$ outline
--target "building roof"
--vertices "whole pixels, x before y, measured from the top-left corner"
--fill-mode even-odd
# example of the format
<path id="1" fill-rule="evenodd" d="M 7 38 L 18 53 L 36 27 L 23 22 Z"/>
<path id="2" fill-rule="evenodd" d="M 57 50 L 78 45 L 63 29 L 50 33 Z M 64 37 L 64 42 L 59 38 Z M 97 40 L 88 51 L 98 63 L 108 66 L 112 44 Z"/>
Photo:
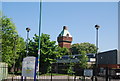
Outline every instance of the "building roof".
<path id="1" fill-rule="evenodd" d="M 64 26 L 62 31 L 59 35 L 58 37 L 66 36 L 71 37 L 72 37 L 68 30 L 66 26 Z"/>
<path id="2" fill-rule="evenodd" d="M 79 54 L 75 55 L 65 55 L 61 57 L 56 59 L 58 61 L 55 63 L 70 63 L 71 62 L 76 63 L 80 61 L 80 58 L 81 54 L 77 55 Z M 95 54 L 86 54 L 88 57 L 88 61 L 86 62 L 95 62 L 96 58 L 95 59 Z"/>

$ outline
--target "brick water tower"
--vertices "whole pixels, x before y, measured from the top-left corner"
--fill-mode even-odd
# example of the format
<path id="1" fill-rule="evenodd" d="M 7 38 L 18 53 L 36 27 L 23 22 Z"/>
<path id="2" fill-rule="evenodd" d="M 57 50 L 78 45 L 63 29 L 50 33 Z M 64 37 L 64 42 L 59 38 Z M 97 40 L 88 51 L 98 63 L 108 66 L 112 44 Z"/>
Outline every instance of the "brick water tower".
<path id="1" fill-rule="evenodd" d="M 63 26 L 63 29 L 57 38 L 58 44 L 60 47 L 64 47 L 69 48 L 71 47 L 72 37 L 68 30 L 66 26 Z"/>

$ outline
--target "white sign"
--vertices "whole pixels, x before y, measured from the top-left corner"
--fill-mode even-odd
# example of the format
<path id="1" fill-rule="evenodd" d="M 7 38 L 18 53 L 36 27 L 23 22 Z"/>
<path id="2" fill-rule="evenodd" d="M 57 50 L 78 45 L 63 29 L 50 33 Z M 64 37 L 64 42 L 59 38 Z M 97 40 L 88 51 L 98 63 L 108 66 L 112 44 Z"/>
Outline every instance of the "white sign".
<path id="1" fill-rule="evenodd" d="M 85 69 L 84 72 L 84 76 L 93 76 L 93 70 L 91 69 Z"/>
<path id="2" fill-rule="evenodd" d="M 35 69 L 36 57 L 30 56 L 32 57 L 27 57 L 23 59 L 22 66 L 22 76 L 29 77 L 34 77 L 35 73 Z"/>

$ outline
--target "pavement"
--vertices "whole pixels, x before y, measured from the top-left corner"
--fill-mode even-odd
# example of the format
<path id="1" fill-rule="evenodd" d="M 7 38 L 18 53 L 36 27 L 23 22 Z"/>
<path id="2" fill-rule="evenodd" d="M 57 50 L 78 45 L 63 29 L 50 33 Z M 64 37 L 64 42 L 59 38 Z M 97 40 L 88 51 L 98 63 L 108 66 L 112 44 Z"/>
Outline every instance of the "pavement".
<path id="1" fill-rule="evenodd" d="M 81 77 L 80 76 L 76 76 L 76 78 L 73 76 L 69 76 L 66 75 L 62 76 L 52 76 L 52 79 L 51 76 L 39 76 L 38 78 L 39 80 L 38 81 L 92 81 L 91 78 L 92 77 L 85 77 L 85 80 Z M 5 80 L 2 81 L 21 81 L 21 76 L 12 76 L 14 77 L 9 77 Z M 97 77 L 98 81 L 106 81 L 105 77 Z M 25 80 L 25 77 L 23 81 L 34 81 L 34 78 L 27 77 L 26 79 L 28 80 Z M 120 79 L 110 79 L 107 81 L 120 81 Z M 94 79 L 93 81 L 95 81 Z"/>

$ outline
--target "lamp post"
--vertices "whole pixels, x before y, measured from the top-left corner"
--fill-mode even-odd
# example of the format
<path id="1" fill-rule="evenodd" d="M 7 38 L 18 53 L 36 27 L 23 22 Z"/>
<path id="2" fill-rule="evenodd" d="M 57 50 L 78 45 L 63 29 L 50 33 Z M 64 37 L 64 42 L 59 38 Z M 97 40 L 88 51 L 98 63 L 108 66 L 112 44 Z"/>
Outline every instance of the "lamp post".
<path id="1" fill-rule="evenodd" d="M 96 72 L 95 77 L 95 81 L 97 81 L 97 74 L 98 62 L 98 29 L 101 27 L 99 25 L 95 25 L 96 31 L 96 49 L 97 47 L 96 54 Z"/>
<path id="2" fill-rule="evenodd" d="M 99 25 L 95 25 L 96 31 L 96 48 L 97 46 L 96 55 L 97 56 L 96 59 L 97 57 L 96 61 L 96 65 L 98 68 L 98 29 L 101 27 Z"/>
<path id="3" fill-rule="evenodd" d="M 38 48 L 38 60 L 37 63 L 38 61 L 37 68 L 37 81 L 38 81 L 39 77 L 39 71 L 40 59 L 40 43 L 41 39 L 40 41 L 41 32 L 42 20 L 42 0 L 40 0 L 39 8 L 40 6 L 39 10 L 40 8 L 40 12 L 38 13 L 40 13 L 39 18 L 39 35 Z"/>
<path id="4" fill-rule="evenodd" d="M 30 28 L 26 28 L 27 34 L 27 42 L 26 47 L 27 51 L 26 56 L 28 55 L 28 44 L 29 34 Z"/>

